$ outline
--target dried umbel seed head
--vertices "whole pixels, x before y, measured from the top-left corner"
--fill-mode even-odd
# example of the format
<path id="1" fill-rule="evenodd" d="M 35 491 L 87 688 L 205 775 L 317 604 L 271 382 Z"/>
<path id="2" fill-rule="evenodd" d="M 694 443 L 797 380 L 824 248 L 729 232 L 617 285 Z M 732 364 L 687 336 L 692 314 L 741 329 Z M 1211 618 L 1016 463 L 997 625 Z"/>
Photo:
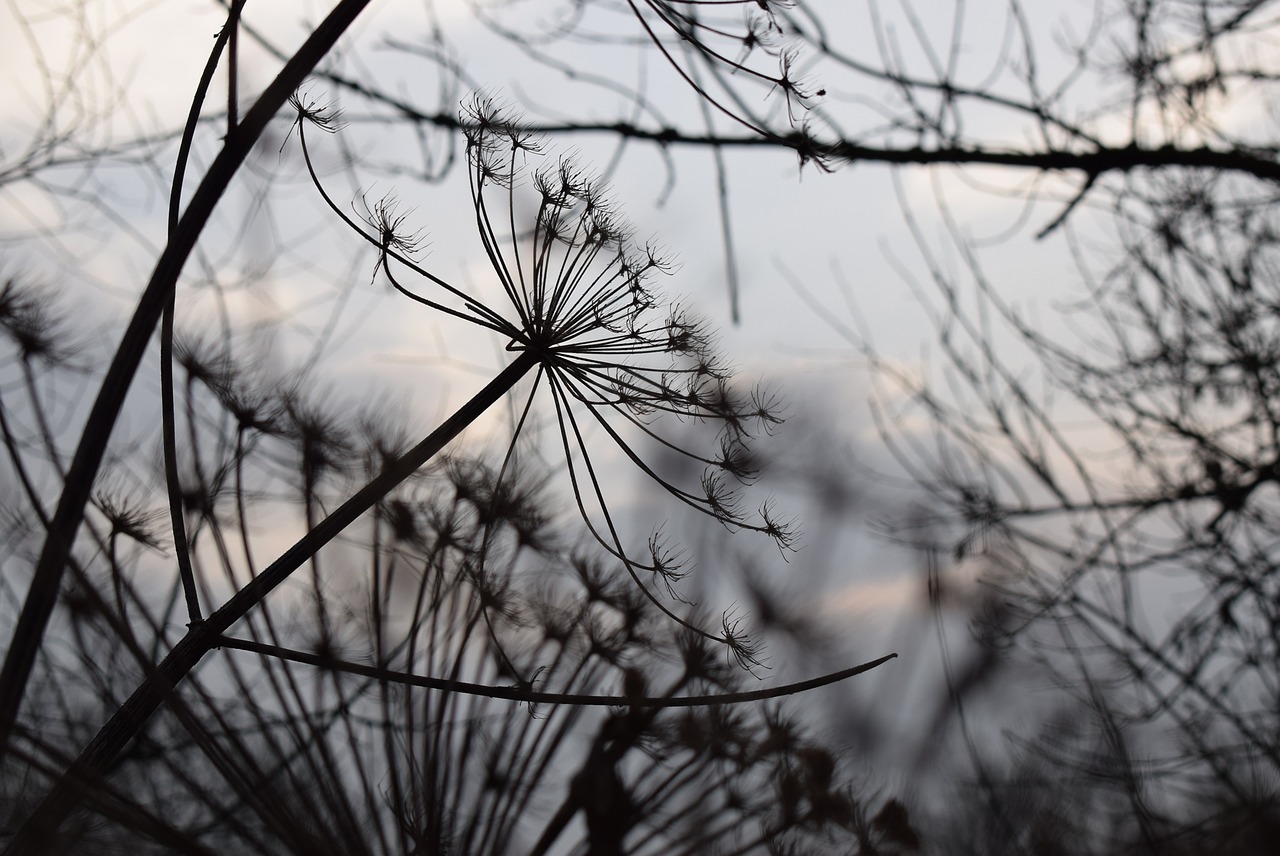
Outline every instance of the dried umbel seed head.
<path id="1" fill-rule="evenodd" d="M 748 442 L 757 431 L 768 431 L 781 420 L 774 399 L 764 391 L 739 392 L 705 325 L 687 311 L 660 300 L 654 282 L 675 268 L 655 245 L 637 240 L 603 184 L 570 157 L 548 157 L 540 141 L 507 117 L 484 95 L 469 100 L 462 113 L 476 231 L 505 300 L 489 304 L 424 269 L 407 251 L 421 240 L 390 202 L 368 205 L 361 225 L 326 198 L 332 208 L 379 251 L 379 266 L 395 289 L 418 302 L 501 334 L 510 350 L 536 357 L 535 387 L 520 412 L 516 434 L 525 428 L 535 396 L 548 389 L 576 505 L 592 536 L 625 566 L 636 583 L 671 618 L 686 623 L 648 591 L 644 575 L 669 588 L 685 572 L 673 553 L 653 546 L 638 557 L 624 547 L 588 445 L 587 436 L 604 437 L 644 474 L 685 505 L 730 527 L 765 534 L 786 550 L 794 544 L 795 533 L 766 503 L 755 513 L 747 512 L 737 490 L 756 476 Z M 692 476 L 687 484 L 661 474 L 640 455 L 636 442 L 654 443 L 687 463 Z M 756 651 L 735 620 L 725 619 L 722 632 L 707 635 L 729 646 L 734 657 L 745 664 L 756 663 Z M 692 447 L 685 429 L 678 438 L 671 429 L 685 422 L 718 427 L 705 452 Z M 407 272 L 424 280 L 416 285 L 401 280 Z"/>

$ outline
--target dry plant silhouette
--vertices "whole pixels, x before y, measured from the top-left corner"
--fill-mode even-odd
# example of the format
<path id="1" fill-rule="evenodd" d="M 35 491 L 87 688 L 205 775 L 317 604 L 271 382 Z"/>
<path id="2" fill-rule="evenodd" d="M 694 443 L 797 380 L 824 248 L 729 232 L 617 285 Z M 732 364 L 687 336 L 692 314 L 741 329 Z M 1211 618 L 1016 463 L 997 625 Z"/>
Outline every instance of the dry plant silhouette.
<path id="1" fill-rule="evenodd" d="M 107 781 L 80 794 L 85 809 L 62 835 L 39 845 L 74 853 L 152 846 L 158 852 L 435 853 L 556 852 L 574 844 L 602 852 L 675 852 L 700 853 L 713 846 L 746 850 L 792 843 L 810 852 L 861 818 L 862 799 L 835 771 L 835 759 L 777 707 L 720 705 L 691 696 L 730 692 L 743 682 L 717 645 L 690 631 L 679 633 L 626 578 L 618 562 L 592 546 L 579 548 L 548 518 L 542 477 L 509 468 L 505 478 L 480 461 L 450 457 L 420 469 L 337 548 L 314 554 L 292 597 L 263 603 L 222 643 L 223 655 L 191 674 L 167 700 L 168 716 L 155 718 L 115 761 Z M 205 601 L 242 588 L 261 571 L 255 557 L 275 539 L 252 522 L 277 506 L 280 486 L 293 490 L 292 515 L 326 503 L 348 483 L 379 474 L 405 443 L 381 412 L 353 420 L 340 406 L 304 400 L 277 378 L 264 377 L 222 345 L 178 339 L 185 435 L 202 454 L 186 477 L 193 564 Z M 39 794 L 29 784 L 69 763 L 68 753 L 150 668 L 186 615 L 178 581 L 145 573 L 164 515 L 152 503 L 102 499 L 101 556 L 88 568 L 75 567 L 63 635 L 30 702 L 40 715 L 19 730 L 12 752 L 28 765 L 24 777 L 5 777 L 6 805 L 21 818 Z"/>
<path id="2" fill-rule="evenodd" d="M 718 644 L 741 669 L 756 666 L 758 649 L 729 613 L 709 632 L 678 598 L 678 555 L 654 534 L 640 559 L 625 544 L 587 445 L 585 418 L 666 492 L 733 530 L 754 530 L 787 549 L 794 535 L 767 502 L 749 516 L 731 485 L 754 479 L 746 440 L 780 422 L 768 393 L 735 390 L 703 325 L 657 299 L 649 281 L 667 265 L 654 248 L 635 243 L 601 185 L 568 158 L 532 170 L 541 143 L 476 97 L 460 119 L 479 241 L 509 304 L 504 312 L 415 263 L 416 236 L 386 198 L 353 219 L 331 198 L 313 164 L 305 129 L 338 130 L 336 117 L 294 94 L 365 5 L 339 2 L 241 118 L 237 116 L 235 54 L 241 4 L 233 5 L 197 88 L 178 150 L 165 245 L 99 390 L 69 465 L 64 465 L 36 369 L 48 385 L 73 374 L 65 356 L 74 350 L 42 293 L 14 278 L 5 286 L 3 319 L 26 396 L 18 415 L 35 428 L 2 426 L 23 500 L 12 514 L 42 543 L 21 603 L 0 679 L 13 816 L 6 853 L 98 850 L 141 836 L 170 851 L 548 852 L 581 827 L 589 852 L 658 852 L 789 847 L 791 838 L 828 842 L 864 823 L 860 799 L 835 776 L 835 760 L 772 707 L 741 715 L 727 706 L 767 701 L 862 673 L 889 657 L 797 684 L 741 692 L 708 644 Z M 313 382 L 297 384 L 257 373 L 235 339 L 176 336 L 178 280 L 214 209 L 274 117 L 290 98 L 307 173 L 334 216 L 376 247 L 380 273 L 399 293 L 438 315 L 464 319 L 500 335 L 515 358 L 460 409 L 416 445 L 389 436 L 385 414 L 369 412 L 353 427 L 324 405 Z M 160 330 L 160 410 L 168 525 L 138 488 L 117 485 L 107 445 L 156 325 Z M 561 548 L 518 454 L 526 423 L 540 388 L 548 388 L 575 503 L 601 558 Z M 499 467 L 439 458 L 445 447 L 530 373 L 534 379 Z M 183 183 L 211 80 L 225 54 L 231 68 L 223 144 L 184 206 Z M 706 469 L 688 486 L 662 479 L 635 450 L 633 434 L 658 441 Z M 707 454 L 662 441 L 663 416 L 721 427 Z M 282 490 L 301 515 L 302 534 L 279 553 L 280 529 L 257 523 Z M 367 550 L 368 588 L 329 567 L 350 567 L 352 538 Z M 306 578 L 274 616 L 264 599 L 304 567 Z M 149 566 L 171 542 L 177 569 L 170 585 Z M 566 575 L 577 579 L 539 594 L 517 580 Z M 526 223 L 516 209 L 527 171 L 537 205 Z M 106 720 L 74 759 L 67 748 L 98 715 Z M 600 563 L 620 564 L 636 594 L 622 594 Z M 58 483 L 56 510 L 45 511 L 41 480 Z M 192 672 L 216 648 L 229 653 L 198 679 Z M 559 808 L 545 805 L 549 783 L 566 794 Z M 579 772 L 564 770 L 574 749 L 586 754 Z M 400 487 L 411 478 L 430 495 L 411 497 Z M 161 706 L 177 723 L 150 725 Z M 624 711 L 584 717 L 594 706 Z M 553 709 L 522 712 L 512 702 Z M 599 691 L 612 677 L 622 690 Z"/>
<path id="3" fill-rule="evenodd" d="M 54 835 L 65 848 L 219 852 L 787 851 L 1264 852 L 1276 819 L 1275 398 L 1275 60 L 1278 4 L 1269 0 L 1120 0 L 1045 11 L 1016 2 L 930 6 L 809 2 L 429 2 L 378 40 L 350 30 L 368 3 L 336 1 L 324 19 L 282 28 L 263 7 L 232 0 L 184 122 L 142 114 L 108 48 L 135 14 L 93 3 L 12 6 L 13 40 L 33 57 L 46 116 L 3 140 L 0 191 L 17 218 L 0 306 L 7 341 L 0 409 L 5 446 L 4 662 L 0 690 L 6 836 Z M 613 144 L 602 176 L 646 156 L 647 181 L 663 195 L 703 165 L 713 178 L 700 218 L 714 226 L 734 319 L 740 316 L 736 193 L 758 179 L 736 152 L 775 153 L 816 181 L 852 180 L 879 163 L 898 179 L 945 365 L 921 380 L 818 296 L 815 303 L 886 380 L 882 434 L 932 499 L 915 529 L 887 520 L 891 535 L 920 548 L 934 607 L 943 610 L 950 563 L 983 564 L 990 584 L 975 662 L 938 680 L 938 729 L 964 728 L 969 702 L 1005 662 L 1029 660 L 1075 698 L 1017 746 L 1017 762 L 1003 767 L 972 742 L 973 784 L 933 818 L 840 779 L 829 750 L 797 735 L 780 708 L 716 706 L 710 696 L 755 700 L 721 658 L 757 659 L 731 616 L 709 617 L 680 599 L 678 551 L 625 534 L 593 455 L 620 455 L 686 507 L 788 544 L 789 530 L 772 506 L 734 502 L 755 464 L 742 442 L 771 423 L 772 398 L 733 386 L 702 325 L 654 297 L 664 257 L 633 237 L 584 161 L 551 157 L 547 141 Z M 354 308 L 376 262 L 375 285 L 397 288 L 397 312 L 492 332 L 513 362 L 426 442 L 379 407 L 357 417 L 331 405 L 324 360 L 362 320 Z M 1031 322 L 988 272 L 1005 245 L 978 242 L 947 193 L 959 185 L 1019 212 L 1015 229 L 1073 253 L 1085 296 L 1081 337 Z M 497 294 L 473 290 L 418 253 L 434 222 L 371 187 L 435 189 L 463 170 L 473 193 L 454 213 L 474 221 Z M 539 467 L 528 438 L 493 456 L 440 458 L 450 437 L 509 396 L 517 437 L 548 412 L 562 467 Z M 314 288 L 267 319 L 235 316 L 242 295 L 268 293 L 283 270 Z M 138 310 L 112 353 L 88 329 L 104 294 L 125 291 Z M 690 461 L 675 481 L 645 460 L 649 442 Z M 686 445 L 671 417 L 710 421 L 711 446 Z M 550 484 L 567 478 L 578 523 L 553 515 Z M 116 242 L 138 250 L 128 263 L 95 269 L 93 252 Z M 169 201 L 162 228 L 140 215 L 136 194 Z M 804 224 L 836 250 L 849 241 L 839 222 Z M 939 189 L 931 213 L 906 186 L 923 174 Z M 516 109 L 496 112 L 483 96 L 457 109 L 474 91 L 501 91 Z M 52 21 L 74 36 L 67 52 L 43 43 Z M 159 328 L 160 377 L 139 370 Z M 47 270 L 58 272 L 70 311 L 52 298 Z M 938 430 L 936 446 L 920 440 L 918 413 Z M 151 453 L 164 446 L 164 504 Z M 318 245 L 353 247 L 338 266 Z M 272 357 L 257 339 L 267 327 L 280 338 Z M 1096 433 L 1080 441 L 1068 420 L 1088 420 Z M 345 128 L 319 103 L 343 104 Z M 896 421 L 904 394 L 920 407 Z"/>

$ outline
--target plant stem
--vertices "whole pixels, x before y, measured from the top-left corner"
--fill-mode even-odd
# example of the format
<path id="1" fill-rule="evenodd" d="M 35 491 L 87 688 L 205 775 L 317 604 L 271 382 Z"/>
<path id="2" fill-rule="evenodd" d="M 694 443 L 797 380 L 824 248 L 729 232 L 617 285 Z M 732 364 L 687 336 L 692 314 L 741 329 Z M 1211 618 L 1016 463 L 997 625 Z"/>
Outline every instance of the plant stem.
<path id="1" fill-rule="evenodd" d="M 425 439 L 394 462 L 305 535 L 207 619 L 193 624 L 185 635 L 98 732 L 31 815 L 5 851 L 5 856 L 43 853 L 67 816 L 82 802 L 81 796 L 112 764 L 116 757 L 209 650 L 218 646 L 221 635 L 313 555 L 435 455 L 518 382 L 538 361 L 537 355 L 526 351 Z"/>
<path id="2" fill-rule="evenodd" d="M 94 482 L 128 390 L 165 304 L 176 287 L 177 279 L 216 204 L 271 119 L 366 6 L 370 0 L 342 0 L 286 64 L 227 140 L 193 197 L 157 264 L 100 388 L 75 453 L 0 673 L 0 762 L 7 747 L 43 637 L 56 602 L 63 574 Z"/>

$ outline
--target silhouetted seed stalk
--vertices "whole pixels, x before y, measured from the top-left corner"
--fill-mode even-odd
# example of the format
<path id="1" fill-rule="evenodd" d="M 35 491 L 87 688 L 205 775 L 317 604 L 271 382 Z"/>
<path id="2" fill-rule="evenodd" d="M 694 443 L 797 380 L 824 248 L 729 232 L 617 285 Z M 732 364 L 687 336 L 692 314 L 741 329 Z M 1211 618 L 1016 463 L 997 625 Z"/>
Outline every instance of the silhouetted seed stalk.
<path id="1" fill-rule="evenodd" d="M 514 198 L 528 160 L 540 156 L 540 143 L 504 121 L 486 98 L 476 97 L 464 114 L 473 204 L 479 236 L 510 307 L 501 313 L 428 271 L 410 258 L 417 242 L 389 200 L 367 206 L 363 224 L 349 217 L 325 192 L 314 171 L 305 136 L 306 125 L 336 130 L 336 117 L 294 98 L 303 154 L 316 186 L 335 213 L 379 250 L 378 266 L 397 291 L 424 305 L 501 334 L 516 358 L 453 416 L 319 523 L 205 620 L 191 622 L 190 630 L 108 721 L 35 812 L 8 852 L 21 852 L 60 823 L 203 656 L 222 644 L 305 662 L 299 652 L 226 638 L 224 634 L 305 562 L 425 464 L 532 370 L 536 375 L 493 488 L 496 497 L 512 475 L 515 447 L 540 387 L 550 389 L 575 502 L 594 539 L 626 568 L 635 584 L 660 611 L 696 635 L 724 644 L 743 668 L 756 666 L 758 650 L 726 613 L 719 633 L 710 633 L 674 612 L 649 590 L 642 573 L 670 588 L 683 572 L 656 535 L 649 540 L 648 559 L 633 558 L 624 547 L 584 439 L 584 421 L 598 425 L 635 465 L 681 502 L 733 529 L 763 533 L 788 550 L 795 534 L 764 504 L 755 515 L 746 515 L 731 484 L 753 479 L 747 442 L 754 430 L 768 430 L 780 421 L 767 393 L 738 394 L 714 351 L 710 334 L 684 312 L 658 303 L 649 281 L 671 267 L 651 245 L 639 245 L 606 199 L 605 190 L 570 159 L 558 159 L 532 172 L 531 184 L 540 201 L 531 226 L 517 227 Z M 442 683 L 455 690 L 537 702 L 671 706 L 771 698 L 819 686 L 871 669 L 889 657 L 813 680 L 763 691 L 677 700 L 632 697 L 566 696 L 535 692 L 526 678 L 514 693 L 492 693 L 455 679 Z M 632 448 L 622 431 L 634 429 L 704 469 L 697 487 L 682 486 L 662 477 Z M 665 415 L 719 425 L 715 455 L 700 454 L 660 434 L 658 422 Z M 427 296 L 400 282 L 394 263 L 420 276 L 438 292 Z M 390 681 L 384 669 L 365 674 Z"/>
<path id="2" fill-rule="evenodd" d="M 587 424 L 602 429 L 632 464 L 683 504 L 731 528 L 766 534 L 784 551 L 794 547 L 794 529 L 766 502 L 754 513 L 744 512 L 737 488 L 756 477 L 748 442 L 755 432 L 770 430 L 781 421 L 775 399 L 759 388 L 743 394 L 730 383 L 731 373 L 715 350 L 713 334 L 681 308 L 658 302 L 650 282 L 673 267 L 654 245 L 638 243 L 608 197 L 607 189 L 571 158 L 556 158 L 535 166 L 544 157 L 542 141 L 502 115 L 489 97 L 470 98 L 460 119 L 466 136 L 471 193 L 478 234 L 507 302 L 505 311 L 489 306 L 425 269 L 412 258 L 419 242 L 390 197 L 369 205 L 359 223 L 327 194 L 313 166 L 305 134 L 308 123 L 332 133 L 341 125 L 333 111 L 295 97 L 303 153 L 313 181 L 332 211 L 378 250 L 378 266 L 396 291 L 424 305 L 498 333 L 507 340 L 507 350 L 535 357 L 538 371 L 506 455 L 509 462 L 537 394 L 544 385 L 551 396 L 575 503 L 593 538 L 621 563 L 646 596 L 671 619 L 726 646 L 744 667 L 758 665 L 756 645 L 741 631 L 741 622 L 725 614 L 718 634 L 690 624 L 652 593 L 644 575 L 672 593 L 684 569 L 657 534 L 650 539 L 646 557 L 634 557 L 624 546 L 584 437 Z M 643 459 L 623 433 L 638 431 L 702 472 L 695 485 L 682 485 L 663 477 Z M 662 417 L 717 425 L 719 434 L 711 453 L 699 452 L 661 433 Z M 516 223 L 516 195 L 527 183 L 539 206 L 529 225 Z M 400 267 L 427 280 L 421 291 L 401 281 Z"/>

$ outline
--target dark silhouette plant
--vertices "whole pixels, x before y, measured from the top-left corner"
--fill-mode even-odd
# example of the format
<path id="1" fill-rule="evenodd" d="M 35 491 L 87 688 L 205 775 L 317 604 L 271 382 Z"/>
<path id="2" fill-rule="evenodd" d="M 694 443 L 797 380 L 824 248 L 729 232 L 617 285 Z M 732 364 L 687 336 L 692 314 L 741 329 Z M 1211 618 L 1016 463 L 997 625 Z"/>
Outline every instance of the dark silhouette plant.
<path id="1" fill-rule="evenodd" d="M 258 605 L 166 699 L 166 716 L 153 718 L 80 799 L 73 823 L 24 845 L 39 852 L 325 853 L 554 852 L 585 844 L 598 852 L 699 853 L 715 847 L 753 852 L 790 844 L 812 853 L 849 835 L 862 811 L 863 795 L 835 772 L 835 758 L 772 704 L 729 706 L 780 693 L 740 690 L 747 678 L 707 638 L 673 628 L 606 552 L 564 534 L 563 522 L 548 513 L 547 479 L 513 459 L 505 468 L 443 454 L 416 472 L 307 565 L 311 578 Z M 187 451 L 181 469 L 192 561 L 202 602 L 215 602 L 262 572 L 254 559 L 279 537 L 281 504 L 304 530 L 313 526 L 312 511 L 384 469 L 405 447 L 403 424 L 378 407 L 353 417 L 334 397 L 302 391 L 262 368 L 261 356 L 237 342 L 179 335 L 175 341 L 177 425 Z M 187 619 L 178 574 L 157 572 L 163 500 L 117 486 L 100 490 L 87 526 L 97 548 L 85 566 L 74 565 L 56 630 L 59 645 L 47 651 L 30 702 L 41 714 L 18 724 L 11 764 L 0 777 L 0 829 L 14 829 L 34 806 L 39 778 L 56 778 L 96 723 L 168 647 L 167 638 Z M 20 328 L 50 332 L 60 321 L 47 306 Z M 71 368 L 50 366 L 46 375 L 56 389 Z M 128 463 L 115 462 L 112 482 L 130 476 Z M 29 484 L 26 497 L 38 512 L 38 492 Z M 21 441 L 4 423 L 6 442 Z"/>
<path id="2" fill-rule="evenodd" d="M 288 98 L 312 75 L 368 4 L 368 0 L 339 0 L 296 49 L 282 51 L 268 42 L 266 46 L 283 64 L 273 81 L 245 111 L 239 105 L 242 93 L 238 47 L 242 34 L 260 41 L 263 36 L 242 17 L 245 0 L 233 0 L 193 95 L 187 122 L 174 136 L 181 138 L 170 198 L 169 235 L 105 376 L 68 469 L 66 483 L 51 517 L 49 531 L 0 671 L 0 754 L 2 758 L 62 583 L 66 565 L 127 393 L 162 316 L 171 316 L 178 280 L 217 205 Z M 738 71 L 768 85 L 780 85 L 773 75 L 759 73 L 709 43 L 734 38 L 719 24 L 699 20 L 697 4 L 656 1 L 626 6 L 625 15 L 644 32 L 642 38 L 675 61 L 669 40 L 674 38 L 678 51 L 709 68 Z M 185 205 L 183 195 L 192 144 L 217 70 L 224 61 L 227 68 L 225 130 L 220 148 Z M 68 142 L 52 123 L 17 163 L 0 167 L 0 182 L 20 181 L 46 167 L 85 162 L 84 152 L 54 154 Z M 756 43 L 776 25 L 777 13 L 770 4 L 734 0 L 730 7 L 749 11 L 744 23 Z M 194 583 L 178 537 L 178 560 L 186 581 L 189 616 L 198 620 L 198 606 L 191 598 Z M 760 127 L 735 95 L 727 111 L 754 126 Z M 161 349 L 167 352 L 172 326 L 169 319 L 162 326 Z M 181 513 L 175 501 L 169 509 L 173 528 L 181 530 Z M 171 443 L 169 490 L 176 493 L 171 471 L 174 449 Z M 706 96 L 706 89 L 694 82 L 694 90 Z M 30 23 L 24 15 L 15 15 L 26 28 Z M 765 17 L 754 16 L 757 5 Z M 75 90 L 73 73 L 68 89 Z"/>
<path id="3" fill-rule="evenodd" d="M 362 106 L 359 119 L 382 135 L 400 129 L 423 149 L 423 180 L 434 181 L 459 162 L 457 94 L 508 73 L 512 53 L 534 61 L 564 88 L 519 87 L 531 129 L 615 140 L 620 161 L 637 150 L 659 156 L 670 184 L 690 162 L 674 152 L 702 152 L 719 182 L 707 203 L 718 208 L 733 283 L 730 191 L 734 151 L 767 149 L 832 166 L 890 164 L 903 174 L 931 164 L 935 175 L 963 164 L 1004 168 L 1029 180 L 1006 189 L 1027 203 L 1039 236 L 1072 237 L 1072 226 L 1110 207 L 1117 262 L 1085 270 L 1098 311 L 1089 323 L 1116 335 L 1078 354 L 1079 341 L 1052 341 L 988 289 L 963 226 L 952 231 L 983 297 L 971 316 L 962 283 L 935 264 L 945 356 L 971 396 L 953 400 L 937 388 L 912 389 L 947 440 L 939 467 L 915 468 L 960 534 L 929 550 L 1008 563 L 1007 597 L 1031 608 L 1025 627 L 1070 626 L 1104 647 L 1151 701 L 1114 713 L 1105 693 L 1088 700 L 1104 727 L 1174 715 L 1186 746 L 1168 765 L 1174 781 L 1202 771 L 1251 811 L 1248 776 L 1276 769 L 1274 704 L 1257 704 L 1252 681 L 1275 693 L 1274 482 L 1274 298 L 1266 284 L 1275 264 L 1274 189 L 1280 170 L 1263 109 L 1278 80 L 1268 43 L 1278 20 L 1275 2 L 1129 3 L 1045 12 L 1012 1 L 994 27 L 990 8 L 953 3 L 941 17 L 901 4 L 850 6 L 761 2 L 574 2 L 550 5 L 566 14 L 520 17 L 528 3 L 455 3 L 503 40 L 497 49 L 432 17 L 416 34 L 394 33 L 385 43 L 412 76 L 386 77 L 350 62 L 318 63 L 364 4 L 343 2 L 295 56 L 239 18 L 244 2 L 233 0 L 187 122 L 96 138 L 94 121 L 116 121 L 116 101 L 95 103 L 76 63 L 99 48 L 89 27 L 67 66 L 49 65 L 50 121 L 38 125 L 29 148 L 6 148 L 0 183 L 33 181 L 66 203 L 129 156 L 155 167 L 182 135 L 168 241 L 72 461 L 51 440 L 61 421 L 29 426 L 24 401 L 41 392 L 21 371 L 52 372 L 42 357 L 15 363 L 0 415 L 16 490 L 3 497 L 15 568 L 1 583 L 12 604 L 22 604 L 0 679 L 0 752 L 12 728 L 46 713 L 27 689 L 33 663 L 56 666 L 61 634 L 45 632 L 49 621 L 97 614 L 84 553 L 112 568 L 108 596 L 132 604 L 126 553 L 162 539 L 143 492 L 101 482 L 108 439 L 144 351 L 215 205 L 288 95 L 314 72 Z M 654 426 L 598 373 L 556 383 L 538 367 L 536 389 L 580 422 L 560 416 L 581 509 L 608 550 L 625 555 L 579 446 L 591 434 L 611 442 L 596 413 L 629 440 Z M 308 468 L 303 499 L 318 511 L 340 477 L 338 453 L 350 439 L 302 391 L 274 413 L 255 390 L 227 387 L 233 446 L 288 436 Z M 1046 378 L 1086 407 L 1131 455 L 1133 491 L 1093 491 L 1099 469 L 1077 465 L 1076 451 L 1014 358 L 1004 363 L 984 324 L 999 317 L 1048 370 Z M 180 565 L 187 541 L 208 546 L 238 477 L 239 457 L 192 475 L 170 430 L 170 513 Z M 389 238 L 383 266 L 411 292 L 477 320 L 465 297 L 424 285 L 394 254 L 412 257 L 413 237 L 393 205 L 371 202 L 361 219 L 366 235 Z M 1147 633 L 1132 582 L 1167 564 L 1192 573 L 1202 589 L 1165 633 Z M 250 110 L 240 111 L 236 38 L 265 46 L 286 70 Z M 495 211 L 494 238 L 507 265 L 535 242 L 529 222 L 501 224 L 503 185 L 506 160 L 494 153 L 482 181 Z M 314 651 L 269 638 L 273 657 L 312 657 L 327 667 L 391 681 L 380 665 L 347 661 L 336 637 Z M 182 625 L 228 593 L 197 574 L 197 554 L 168 621 Z M 187 208 L 181 205 L 190 141 L 205 122 L 216 156 Z M 1119 772 L 1120 794 L 1140 806 L 1145 773 L 1111 751 L 1077 757 Z M 189 341 L 176 354 L 177 365 L 219 386 L 222 370 Z M 714 479 L 676 488 L 721 517 L 725 499 Z M 657 594 L 673 578 L 650 557 L 625 567 Z M 56 228 L 39 254 L 68 269 L 82 260 Z M 800 117 L 800 72 L 819 76 L 829 97 Z M 229 71 L 225 116 L 203 105 L 217 67 Z M 172 641 L 139 633 L 136 668 L 148 669 Z M 390 494 L 373 508 L 410 534 L 415 521 Z M 511 686 L 466 688 L 533 701 L 526 670 Z M 88 21 L 96 10 L 78 2 L 40 11 Z M 43 541 L 29 593 L 21 550 Z M 50 755 L 29 768 L 55 777 L 68 760 Z M 714 473 L 731 484 L 742 462 L 726 454 Z M 87 182 L 45 183 L 42 171 L 69 169 Z M 381 166 L 370 157 L 360 168 L 405 176 L 403 161 Z M 1094 695 L 1097 675 L 1081 667 L 1072 680 Z M 118 701 L 105 693 L 99 709 L 77 721 L 99 721 Z M 28 498 L 24 526 L 10 522 L 18 493 Z M 513 307 L 497 314 L 522 331 L 525 317 Z M 673 67 L 684 85 L 678 92 L 657 78 Z M 109 638 L 130 639 L 129 622 L 118 621 Z M 1048 491 L 1038 501 L 1024 497 L 1028 482 Z M 809 229 L 823 249 L 833 244 L 815 223 Z M 1240 765 L 1239 745 L 1264 758 Z M 312 554 L 313 588 L 326 579 Z M 1045 543 L 1046 520 L 1065 524 Z M 35 18 L 15 10 L 27 36 Z M 508 338 L 524 358 L 533 344 Z M 1027 563 L 1044 573 L 1019 581 Z M 486 607 L 496 627 L 503 604 Z M 753 101 L 766 87 L 782 98 Z M 340 636 L 337 621 L 316 631 Z M 1189 821 L 1171 811 L 1172 830 Z"/>
<path id="4" fill-rule="evenodd" d="M 306 126 L 335 130 L 335 116 L 296 97 L 299 137 L 310 175 L 331 209 L 378 250 L 378 267 L 398 292 L 434 310 L 500 333 L 515 356 L 481 391 L 415 447 L 391 460 L 363 487 L 321 520 L 314 519 L 312 499 L 315 476 L 327 466 L 323 423 L 292 407 L 291 421 L 301 441 L 307 533 L 206 617 L 193 619 L 186 634 L 110 718 L 27 821 L 8 852 L 27 852 L 51 835 L 183 679 L 214 647 L 243 645 L 225 634 L 302 565 L 315 562 L 316 553 L 413 475 L 531 371 L 534 383 L 514 427 L 513 438 L 488 494 L 489 513 L 498 514 L 516 463 L 516 448 L 540 387 L 549 388 L 577 508 L 593 537 L 624 568 L 649 601 L 688 633 L 724 644 L 737 662 L 748 668 L 758 664 L 758 649 L 727 613 L 717 634 L 678 614 L 650 591 L 641 575 L 647 573 L 670 590 L 682 571 L 656 535 L 648 541 L 647 559 L 634 559 L 623 542 L 584 440 L 583 410 L 637 467 L 683 503 L 733 529 L 764 533 L 785 550 L 795 536 L 765 503 L 755 516 L 744 515 L 730 480 L 745 484 L 753 477 L 747 443 L 753 430 L 770 428 L 780 420 L 766 392 L 738 393 L 714 351 L 712 336 L 684 312 L 666 307 L 654 294 L 651 279 L 669 268 L 653 247 L 638 244 L 607 199 L 607 191 L 570 160 L 560 159 L 531 174 L 538 205 L 530 225 L 520 226 L 516 201 L 526 160 L 539 155 L 539 143 L 502 118 L 487 98 L 473 98 L 463 116 L 477 232 L 510 308 L 502 312 L 432 273 L 410 258 L 417 241 L 389 200 L 367 205 L 362 223 L 345 214 L 322 188 L 306 144 Z M 803 684 L 719 698 L 549 697 L 560 703 L 633 705 L 659 707 L 766 698 L 841 679 L 884 662 L 884 658 Z M 624 431 L 634 430 L 705 468 L 696 488 L 679 485 L 658 475 L 633 448 Z M 718 426 L 715 454 L 701 454 L 662 437 L 659 417 L 677 417 Z M 535 675 L 520 674 L 508 660 L 521 690 L 506 697 L 548 700 L 531 689 Z M 397 265 L 421 277 L 433 291 L 429 297 L 402 283 Z M 501 695 L 489 688 L 461 683 L 454 675 L 440 684 L 456 690 Z M 279 646 L 252 648 L 267 656 L 297 657 Z M 489 628 L 497 603 L 480 610 Z M 319 572 L 312 573 L 315 598 L 322 599 Z M 484 550 L 476 573 L 484 577 Z"/>

